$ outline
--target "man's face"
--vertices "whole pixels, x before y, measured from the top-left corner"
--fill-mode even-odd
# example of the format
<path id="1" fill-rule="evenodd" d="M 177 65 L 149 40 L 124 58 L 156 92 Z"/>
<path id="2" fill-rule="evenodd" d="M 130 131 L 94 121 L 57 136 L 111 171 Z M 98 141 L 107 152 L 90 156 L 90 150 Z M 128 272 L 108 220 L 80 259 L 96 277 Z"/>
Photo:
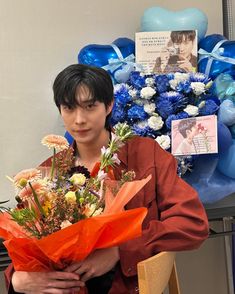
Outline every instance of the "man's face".
<path id="1" fill-rule="evenodd" d="M 192 140 L 196 135 L 198 135 L 199 132 L 197 126 L 196 125 L 192 127 L 191 130 L 187 130 L 186 132 L 187 136 L 187 138 Z"/>
<path id="2" fill-rule="evenodd" d="M 77 104 L 75 108 L 70 108 L 64 105 L 60 105 L 61 115 L 66 129 L 73 137 L 78 144 L 89 143 L 91 144 L 96 142 L 105 131 L 105 124 L 106 116 L 110 113 L 112 109 L 112 105 L 106 108 L 104 103 L 98 101 L 94 101 L 91 96 L 88 88 L 84 84 L 76 89 L 76 98 Z"/>
<path id="3" fill-rule="evenodd" d="M 189 59 L 191 55 L 193 48 L 193 41 L 192 41 L 188 39 L 184 37 L 186 36 L 183 36 L 182 42 L 178 43 L 174 43 L 174 47 L 177 48 L 178 48 L 179 52 L 179 59 L 185 59 L 185 58 Z"/>

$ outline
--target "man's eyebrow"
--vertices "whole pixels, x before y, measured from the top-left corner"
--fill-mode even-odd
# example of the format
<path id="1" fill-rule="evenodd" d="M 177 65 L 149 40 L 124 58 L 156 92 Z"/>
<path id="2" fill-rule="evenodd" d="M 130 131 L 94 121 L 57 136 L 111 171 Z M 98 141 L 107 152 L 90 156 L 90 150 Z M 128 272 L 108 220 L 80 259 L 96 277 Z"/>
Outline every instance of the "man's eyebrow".
<path id="1" fill-rule="evenodd" d="M 91 98 L 91 99 L 79 102 L 79 104 L 85 105 L 83 104 L 87 105 L 85 104 L 91 104 L 92 103 L 93 104 L 97 101 L 95 99 Z"/>

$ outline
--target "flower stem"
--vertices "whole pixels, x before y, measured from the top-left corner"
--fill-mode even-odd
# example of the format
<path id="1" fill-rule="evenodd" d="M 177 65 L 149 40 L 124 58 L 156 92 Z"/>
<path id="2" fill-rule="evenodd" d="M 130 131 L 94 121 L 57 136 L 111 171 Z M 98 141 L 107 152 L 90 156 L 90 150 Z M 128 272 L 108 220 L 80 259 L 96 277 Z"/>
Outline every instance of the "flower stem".
<path id="1" fill-rule="evenodd" d="M 39 201 L 37 194 L 34 189 L 30 182 L 29 181 L 29 185 L 32 190 L 33 196 L 34 196 L 34 200 L 42 216 L 44 217 L 46 216 L 44 211 Z"/>
<path id="2" fill-rule="evenodd" d="M 52 161 L 51 172 L 51 176 L 50 174 L 51 181 L 53 179 L 55 166 L 55 160 L 56 150 L 57 149 L 53 148 L 53 156 Z"/>

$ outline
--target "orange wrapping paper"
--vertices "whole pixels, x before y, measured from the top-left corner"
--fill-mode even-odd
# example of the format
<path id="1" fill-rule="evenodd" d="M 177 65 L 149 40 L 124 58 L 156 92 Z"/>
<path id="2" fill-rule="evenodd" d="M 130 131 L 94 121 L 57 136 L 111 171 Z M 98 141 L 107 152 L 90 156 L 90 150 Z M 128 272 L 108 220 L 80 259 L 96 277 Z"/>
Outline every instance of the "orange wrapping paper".
<path id="1" fill-rule="evenodd" d="M 141 229 L 142 223 L 147 213 L 147 208 L 140 208 L 124 211 L 124 207 L 129 200 L 150 180 L 151 176 L 148 176 L 146 179 L 125 183 L 115 197 L 108 188 L 104 197 L 107 205 L 103 214 L 98 216 L 82 220 L 64 229 L 47 236 L 39 240 L 35 238 L 31 238 L 26 236 L 21 227 L 11 220 L 7 213 L 0 214 L 0 236 L 6 240 L 4 243 L 12 260 L 15 270 L 24 271 L 48 271 L 54 268 L 61 269 L 66 265 L 73 261 L 78 261 L 83 259 L 96 249 L 116 246 L 123 242 L 137 237 L 141 235 Z"/>

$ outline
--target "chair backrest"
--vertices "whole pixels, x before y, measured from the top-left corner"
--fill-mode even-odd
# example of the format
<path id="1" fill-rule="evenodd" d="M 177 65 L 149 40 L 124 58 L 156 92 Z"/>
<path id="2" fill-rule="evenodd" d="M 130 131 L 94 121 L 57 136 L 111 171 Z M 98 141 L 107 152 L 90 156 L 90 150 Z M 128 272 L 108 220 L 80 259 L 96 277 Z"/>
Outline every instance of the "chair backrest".
<path id="1" fill-rule="evenodd" d="M 139 291 L 140 294 L 162 294 L 168 285 L 169 287 L 169 294 L 180 294 L 179 285 L 175 263 L 175 252 L 161 252 L 161 253 L 142 261 L 137 264 Z"/>

